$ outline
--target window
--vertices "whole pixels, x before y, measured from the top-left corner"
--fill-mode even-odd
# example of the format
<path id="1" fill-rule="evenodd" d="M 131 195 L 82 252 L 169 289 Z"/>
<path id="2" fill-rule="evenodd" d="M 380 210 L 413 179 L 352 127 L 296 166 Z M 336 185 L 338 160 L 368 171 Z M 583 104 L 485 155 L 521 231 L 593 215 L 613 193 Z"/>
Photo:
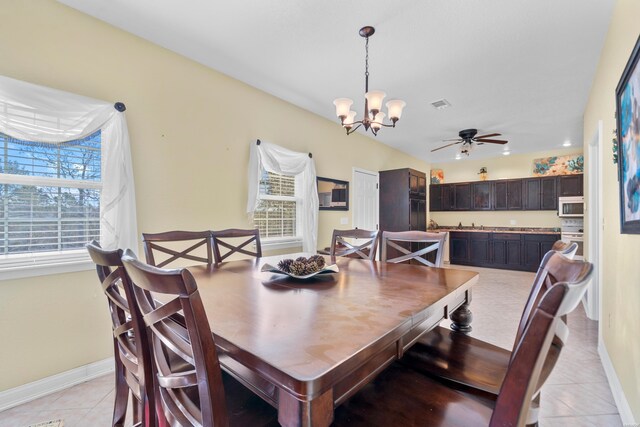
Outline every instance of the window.
<path id="1" fill-rule="evenodd" d="M 269 172 L 263 171 L 261 177 L 259 187 L 259 201 L 254 212 L 254 224 L 259 229 L 261 237 L 266 243 L 277 240 L 299 240 L 298 223 L 299 199 L 296 195 L 296 178 L 292 176 L 281 175 Z"/>
<path id="2" fill-rule="evenodd" d="M 98 239 L 100 232 L 101 148 L 101 132 L 97 131 L 88 137 L 59 144 L 38 143 L 16 139 L 0 133 L 0 205 L 0 266 L 13 266 L 27 262 L 34 264 L 33 256 L 42 258 L 47 256 L 76 254 L 80 257 L 88 258 L 83 246 L 92 239 Z M 25 254 L 31 254 L 32 258 L 26 258 Z"/>

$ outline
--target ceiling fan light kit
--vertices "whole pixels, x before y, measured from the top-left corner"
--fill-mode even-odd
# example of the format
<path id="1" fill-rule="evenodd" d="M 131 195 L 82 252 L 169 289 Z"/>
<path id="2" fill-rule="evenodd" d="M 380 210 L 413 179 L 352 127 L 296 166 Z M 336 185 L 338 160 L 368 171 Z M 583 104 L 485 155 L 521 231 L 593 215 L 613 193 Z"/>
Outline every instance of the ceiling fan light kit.
<path id="1" fill-rule="evenodd" d="M 499 136 L 502 134 L 495 133 L 477 136 L 477 129 L 465 129 L 460 131 L 459 132 L 459 138 L 457 139 L 444 140 L 444 142 L 455 141 L 455 142 L 430 150 L 433 152 L 444 148 L 459 144 L 463 144 L 459 148 L 459 154 L 455 155 L 457 160 L 463 154 L 469 156 L 470 152 L 473 150 L 475 145 L 481 145 L 486 143 L 506 145 L 508 141 L 504 140 L 490 139 L 493 137 Z"/>
<path id="2" fill-rule="evenodd" d="M 374 27 L 366 26 L 360 29 L 359 34 L 366 39 L 365 46 L 365 93 L 364 116 L 361 120 L 355 122 L 356 112 L 350 109 L 353 104 L 353 100 L 346 98 L 337 98 L 333 102 L 336 108 L 336 115 L 341 119 L 341 124 L 346 130 L 347 135 L 352 133 L 362 126 L 366 131 L 370 130 L 375 136 L 382 127 L 395 127 L 396 122 L 401 118 L 403 109 L 407 104 L 401 100 L 391 100 L 386 103 L 387 114 L 382 112 L 382 105 L 387 93 L 377 90 L 369 90 L 368 51 L 369 37 L 375 33 Z M 384 119 L 388 115 L 391 124 L 384 123 Z"/>

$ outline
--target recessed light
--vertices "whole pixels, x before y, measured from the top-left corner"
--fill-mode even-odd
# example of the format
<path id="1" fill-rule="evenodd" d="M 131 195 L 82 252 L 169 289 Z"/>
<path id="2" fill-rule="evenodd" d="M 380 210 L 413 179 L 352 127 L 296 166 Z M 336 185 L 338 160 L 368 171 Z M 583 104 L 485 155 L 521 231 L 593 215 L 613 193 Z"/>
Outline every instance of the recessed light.
<path id="1" fill-rule="evenodd" d="M 510 155 L 510 151 L 503 151 L 502 154 L 506 156 Z"/>
<path id="2" fill-rule="evenodd" d="M 461 157 L 459 154 L 455 156 L 455 160 L 460 160 L 461 158 Z"/>
<path id="3" fill-rule="evenodd" d="M 571 146 L 571 142 L 569 140 L 565 141 L 562 145 L 563 147 L 567 147 Z"/>

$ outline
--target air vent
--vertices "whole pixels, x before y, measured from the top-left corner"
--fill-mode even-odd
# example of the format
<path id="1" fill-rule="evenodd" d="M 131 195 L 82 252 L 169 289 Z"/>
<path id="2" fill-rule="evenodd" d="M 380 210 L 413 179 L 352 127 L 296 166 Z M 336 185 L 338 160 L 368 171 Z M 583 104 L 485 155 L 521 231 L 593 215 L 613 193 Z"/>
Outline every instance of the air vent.
<path id="1" fill-rule="evenodd" d="M 442 100 L 439 100 L 432 102 L 431 103 L 432 106 L 437 109 L 440 110 L 447 108 L 451 106 L 451 103 L 445 99 L 440 99 Z"/>

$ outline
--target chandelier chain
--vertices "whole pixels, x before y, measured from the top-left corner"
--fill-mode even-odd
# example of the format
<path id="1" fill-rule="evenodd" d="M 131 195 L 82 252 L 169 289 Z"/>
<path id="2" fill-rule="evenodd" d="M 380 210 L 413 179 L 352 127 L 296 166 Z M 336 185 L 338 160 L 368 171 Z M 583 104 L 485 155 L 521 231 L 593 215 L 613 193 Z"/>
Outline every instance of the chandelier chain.
<path id="1" fill-rule="evenodd" d="M 369 43 L 369 37 L 366 37 L 365 49 L 366 53 L 365 58 L 365 92 L 368 92 L 368 79 L 369 75 L 368 66 L 369 55 L 368 51 Z"/>

